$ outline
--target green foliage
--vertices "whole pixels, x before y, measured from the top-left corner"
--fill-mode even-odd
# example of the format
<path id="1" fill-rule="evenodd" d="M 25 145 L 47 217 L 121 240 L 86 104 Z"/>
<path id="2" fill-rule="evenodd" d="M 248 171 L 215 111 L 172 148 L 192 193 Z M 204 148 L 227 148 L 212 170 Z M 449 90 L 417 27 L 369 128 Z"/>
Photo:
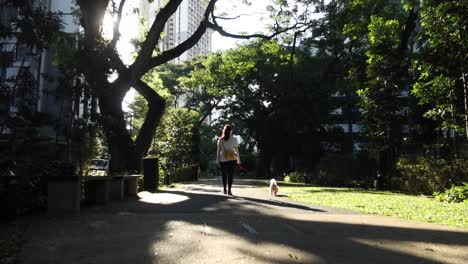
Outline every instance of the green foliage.
<path id="1" fill-rule="evenodd" d="M 435 120 L 439 130 L 449 129 L 458 131 L 462 130 L 467 113 L 463 106 L 466 95 L 463 91 L 468 83 L 461 81 L 466 74 L 466 54 L 468 54 L 468 40 L 466 36 L 468 2 L 464 1 L 447 1 L 425 0 L 419 12 L 421 27 L 421 31 L 416 40 L 416 44 L 420 47 L 412 66 L 412 72 L 415 83 L 412 92 L 418 99 L 420 104 L 426 108 L 425 117 Z"/>
<path id="2" fill-rule="evenodd" d="M 453 186 L 449 189 L 446 190 L 442 192 L 438 192 L 434 193 L 436 199 L 442 202 L 444 201 L 450 203 L 454 202 L 455 203 L 463 202 L 464 201 L 468 201 L 468 183 L 464 181 L 463 185 L 459 186 Z"/>
<path id="3" fill-rule="evenodd" d="M 200 168 L 202 174 L 211 174 L 212 166 L 217 166 L 217 164 L 210 163 L 216 159 L 217 144 L 212 140 L 217 136 L 219 132 L 215 126 L 207 125 L 202 124 L 199 131 L 200 135 L 200 142 L 199 146 L 200 150 L 200 158 L 199 162 Z M 244 152 L 242 152 L 244 156 Z M 215 175 L 217 174 L 213 174 L 213 176 Z"/>
<path id="4" fill-rule="evenodd" d="M 193 129 L 195 124 L 198 120 L 199 114 L 186 108 L 176 108 L 174 109 L 168 109 L 163 117 L 161 123 L 156 132 L 156 139 L 154 143 L 154 148 L 151 149 L 159 155 L 171 160 L 171 162 L 182 165 L 183 164 L 192 164 L 194 155 L 197 150 L 193 140 Z"/>
<path id="5" fill-rule="evenodd" d="M 397 141 L 400 128 L 398 126 L 401 122 L 401 116 L 399 113 L 402 107 L 402 103 L 399 96 L 403 88 L 400 84 L 401 72 L 399 69 L 401 66 L 401 59 L 397 53 L 397 48 L 400 41 L 399 36 L 399 30 L 401 26 L 397 20 L 380 17 L 372 16 L 369 26 L 369 48 L 366 53 L 367 59 L 366 77 L 367 79 L 366 88 L 357 91 L 361 98 L 360 104 L 363 109 L 363 124 L 367 135 L 372 139 L 377 141 L 385 147 L 392 143 L 387 140 L 391 138 Z"/>
<path id="6" fill-rule="evenodd" d="M 321 118 L 328 113 L 328 82 L 321 82 L 326 76 L 326 71 L 318 58 L 311 59 L 308 53 L 298 49 L 291 59 L 291 50 L 275 41 L 254 41 L 225 52 L 210 55 L 194 64 L 194 68 L 186 78 L 181 78 L 182 85 L 203 91 L 214 99 L 211 105 L 215 105 L 216 109 L 220 110 L 219 127 L 226 123 L 234 123 L 236 133 L 239 133 L 246 144 L 246 150 L 252 152 L 254 146 L 259 150 L 261 159 L 262 168 L 267 168 L 274 157 L 283 163 L 289 153 L 302 157 L 311 162 L 303 163 L 308 166 L 315 163 L 320 153 L 320 147 L 318 143 L 318 127 L 321 122 Z M 276 172 L 280 174 L 288 169 L 277 167 Z M 223 104 L 215 104 L 222 100 Z"/>
<path id="7" fill-rule="evenodd" d="M 357 154 L 358 155 L 345 153 L 333 153 L 327 154 L 322 158 L 317 166 L 318 173 L 310 178 L 311 183 L 326 186 L 357 187 L 366 188 L 372 187 L 372 184 L 375 177 L 376 167 L 376 162 L 369 156 L 367 152 L 361 152 Z M 341 164 L 338 166 L 335 164 Z"/>
<path id="8" fill-rule="evenodd" d="M 318 173 L 317 177 L 312 177 L 311 182 L 317 184 L 327 186 L 345 186 L 346 183 L 350 183 L 352 178 L 353 168 L 353 163 L 354 159 L 351 154 L 330 154 L 323 156 L 317 167 Z M 340 164 L 340 166 L 336 166 L 336 164 Z"/>
<path id="9" fill-rule="evenodd" d="M 182 167 L 184 168 L 179 168 L 174 171 L 172 177 L 171 182 L 184 182 L 196 180 L 195 175 L 197 173 L 196 170 L 198 168 L 190 167 Z"/>
<path id="10" fill-rule="evenodd" d="M 192 62 L 186 62 L 184 63 L 168 63 L 158 67 L 156 70 L 158 77 L 161 81 L 163 86 L 171 96 L 170 98 L 167 98 L 168 106 L 169 107 L 173 106 L 178 107 L 177 102 L 182 96 L 189 94 L 193 92 L 198 92 L 198 90 L 193 90 L 181 84 L 180 78 L 182 78 L 188 74 L 192 68 Z M 190 99 L 194 96 L 188 96 Z"/>
<path id="11" fill-rule="evenodd" d="M 44 168 L 43 175 L 43 176 L 48 177 L 71 176 L 75 176 L 76 174 L 76 169 L 74 165 L 70 163 L 65 161 L 55 160 L 56 161 L 52 161 Z"/>
<path id="12" fill-rule="evenodd" d="M 252 151 L 241 146 L 240 148 L 241 156 L 242 167 L 248 171 L 249 172 L 255 172 L 256 168 L 257 157 L 257 153 L 253 152 Z"/>
<path id="13" fill-rule="evenodd" d="M 73 44 L 74 41 L 76 41 L 76 36 L 65 33 L 60 32 L 55 34 L 52 40 L 50 45 L 52 50 L 54 50 L 52 62 L 54 65 L 67 66 L 73 65 L 75 57 L 77 51 L 75 46 Z"/>
<path id="14" fill-rule="evenodd" d="M 21 42 L 31 47 L 34 47 L 41 50 L 49 46 L 51 40 L 56 33 L 62 30 L 64 26 L 61 14 L 57 12 L 52 12 L 40 7 L 35 7 L 31 8 L 31 4 L 27 1 L 5 0 L 0 3 L 0 8 L 6 11 L 1 15 L 6 15 L 9 11 L 15 14 L 17 10 L 18 14 L 11 17 L 6 16 L 5 21 L 0 28 L 0 38 L 7 38 L 13 35 Z"/>
<path id="15" fill-rule="evenodd" d="M 421 105 L 430 105 L 434 106 L 424 113 L 424 117 L 431 119 L 437 122 L 439 130 L 443 130 L 452 129 L 461 130 L 461 120 L 458 116 L 457 118 L 458 112 L 454 106 L 456 102 L 456 97 L 453 91 L 449 87 L 455 87 L 455 80 L 442 74 L 437 76 L 435 71 L 430 74 L 422 74 L 419 79 L 419 82 L 415 83 L 412 92 L 418 98 Z M 429 71 L 433 67 L 426 65 L 426 70 Z M 427 79 L 423 76 L 429 77 Z"/>
<path id="16" fill-rule="evenodd" d="M 156 136 L 150 150 L 150 155 L 158 157 L 162 170 L 160 169 L 161 177 L 166 177 L 170 175 L 170 180 L 173 180 L 174 173 L 178 170 L 185 167 L 198 166 L 199 148 L 199 143 L 197 139 L 198 133 L 194 131 L 199 118 L 199 114 L 186 108 L 173 108 L 166 111 L 156 132 Z"/>
<path id="17" fill-rule="evenodd" d="M 139 94 L 137 94 L 134 98 L 132 102 L 128 106 L 131 110 L 130 114 L 132 115 L 130 121 L 131 119 L 132 124 L 128 124 L 136 131 L 139 131 L 141 127 L 143 124 L 145 118 L 148 111 L 148 109 L 147 102 L 145 98 Z M 131 117 L 127 118 L 128 119 Z"/>
<path id="18" fill-rule="evenodd" d="M 380 152 L 387 157 L 382 169 L 387 177 L 395 174 L 394 166 L 398 157 L 402 140 L 402 125 L 408 120 L 407 115 L 412 113 L 413 109 L 408 107 L 408 98 L 402 98 L 401 94 L 410 86 L 408 72 L 412 41 L 416 32 L 412 26 L 416 22 L 414 14 L 419 7 L 419 1 L 405 1 L 405 7 L 398 1 L 379 0 L 375 1 L 367 0 L 337 1 L 330 1 L 325 6 L 325 14 L 320 26 L 312 32 L 321 36 L 320 41 L 316 36 L 306 42 L 313 48 L 319 48 L 319 54 L 328 55 L 333 59 L 329 69 L 330 74 L 336 76 L 334 81 L 338 85 L 334 89 L 344 95 L 346 102 L 334 108 L 342 108 L 341 123 L 348 121 L 353 123 L 360 122 L 361 135 L 358 140 L 369 150 Z M 345 139 L 343 143 L 349 151 L 351 144 L 350 139 Z M 363 184 L 368 185 L 368 180 L 357 180 L 357 184 Z M 351 177 L 345 175 L 341 177 Z"/>
<path id="19" fill-rule="evenodd" d="M 143 77 L 144 82 L 147 84 L 163 98 L 168 101 L 171 97 L 170 88 L 164 85 L 163 86 L 163 81 L 161 77 L 161 73 L 157 70 L 155 69 L 146 73 Z"/>
<path id="20" fill-rule="evenodd" d="M 305 181 L 305 173 L 300 171 L 294 171 L 296 172 L 292 172 L 286 175 L 283 180 L 285 181 L 283 182 L 294 183 L 304 183 Z"/>
<path id="21" fill-rule="evenodd" d="M 415 159 L 402 158 L 397 162 L 397 167 L 399 174 L 398 180 L 400 189 L 405 192 L 415 194 L 431 194 L 442 191 L 446 188 L 453 184 L 461 184 L 462 181 L 468 180 L 468 161 L 464 160 L 457 160 L 449 161 L 442 159 L 420 157 Z"/>
<path id="22" fill-rule="evenodd" d="M 369 59 L 368 64 L 383 62 L 384 58 L 382 56 L 378 56 L 379 49 L 384 49 L 384 50 L 395 47 L 399 42 L 399 35 L 400 24 L 398 20 L 392 19 L 386 19 L 382 17 L 375 16 L 371 16 L 371 22 L 369 25 L 369 38 L 370 50 L 368 51 L 368 55 Z M 374 48 L 376 55 L 372 51 Z M 373 58 L 374 55 L 377 58 Z"/>
<path id="23" fill-rule="evenodd" d="M 127 113 L 127 124 L 131 129 L 131 137 L 136 138 L 138 131 L 140 131 L 146 117 L 148 110 L 147 100 L 143 96 L 138 93 L 137 92 L 133 100 L 128 106 L 131 112 Z M 172 95 L 167 87 L 163 86 L 163 82 L 160 77 L 160 73 L 156 70 L 152 70 L 144 75 L 143 78 L 146 84 L 147 84 L 163 98 L 167 101 L 171 101 Z"/>
<path id="24" fill-rule="evenodd" d="M 392 179 L 396 174 L 396 163 L 401 152 L 401 147 L 403 143 L 403 124 L 407 123 L 407 117 L 412 109 L 408 107 L 408 98 L 402 95 L 409 88 L 409 66 L 411 46 L 410 40 L 415 33 L 417 16 L 413 7 L 407 11 L 400 7 L 395 9 L 390 8 L 390 12 L 384 9 L 381 14 L 372 14 L 367 32 L 368 44 L 365 48 L 366 61 L 365 70 L 365 75 L 360 84 L 362 88 L 358 89 L 358 94 L 361 98 L 359 105 L 362 109 L 362 132 L 368 142 L 367 146 L 372 150 L 379 153 L 380 169 L 385 179 L 386 184 L 391 185 Z"/>
<path id="25" fill-rule="evenodd" d="M 148 107 L 146 99 L 141 95 L 137 93 L 132 102 L 128 106 L 131 110 L 132 120 L 133 124 L 129 124 L 137 131 L 139 131 L 145 119 L 146 115 L 148 111 Z M 155 91 L 162 97 L 166 100 L 168 100 L 171 98 L 171 94 L 168 88 L 163 85 L 163 81 L 161 80 L 159 72 L 154 69 L 143 76 L 143 80 Z"/>
<path id="26" fill-rule="evenodd" d="M 207 90 L 199 86 L 189 86 L 190 81 L 185 77 L 194 64 L 201 63 L 202 60 L 196 60 L 180 64 L 169 63 L 159 67 L 150 74 L 145 75 L 145 81 L 151 85 L 161 95 L 165 98 L 168 103 L 168 109 L 162 118 L 161 123 L 156 132 L 155 138 L 149 152 L 151 156 L 155 156 L 160 158 L 161 170 L 161 175 L 169 175 L 174 176 L 174 170 L 184 166 L 199 165 L 203 171 L 208 168 L 209 156 L 214 154 L 211 131 L 209 127 L 205 126 L 203 122 L 209 115 L 217 103 L 217 94 L 216 89 L 212 88 Z M 138 94 L 129 106 L 132 110 L 132 128 L 137 132 L 141 127 L 148 109 L 146 100 Z"/>

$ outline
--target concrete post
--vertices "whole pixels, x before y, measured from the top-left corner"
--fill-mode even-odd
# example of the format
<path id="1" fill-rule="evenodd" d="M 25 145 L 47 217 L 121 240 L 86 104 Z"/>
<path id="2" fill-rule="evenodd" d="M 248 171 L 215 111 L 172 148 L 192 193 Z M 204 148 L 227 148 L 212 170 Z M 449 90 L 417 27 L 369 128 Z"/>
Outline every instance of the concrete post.
<path id="1" fill-rule="evenodd" d="M 77 176 L 58 176 L 54 177 L 48 177 L 48 214 L 53 215 L 61 214 L 66 213 L 76 213 L 80 211 L 81 191 L 81 177 Z"/>

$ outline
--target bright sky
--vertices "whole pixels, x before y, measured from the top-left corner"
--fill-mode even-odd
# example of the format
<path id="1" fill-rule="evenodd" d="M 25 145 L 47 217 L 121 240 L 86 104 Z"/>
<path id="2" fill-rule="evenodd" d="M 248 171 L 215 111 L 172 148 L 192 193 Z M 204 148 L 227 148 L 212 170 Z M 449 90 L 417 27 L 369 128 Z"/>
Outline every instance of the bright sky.
<path id="1" fill-rule="evenodd" d="M 231 17 L 242 16 L 234 20 L 218 20 L 221 26 L 227 31 L 231 33 L 240 33 L 244 32 L 250 34 L 260 32 L 266 32 L 266 26 L 269 19 L 266 7 L 272 3 L 272 0 L 259 0 L 251 1 L 250 5 L 244 4 L 242 0 L 219 0 L 216 5 L 216 14 L 220 15 L 224 13 Z M 137 2 L 132 2 L 128 1 L 126 4 L 124 14 L 120 25 L 121 39 L 118 43 L 117 49 L 126 63 L 130 63 L 132 58 L 131 54 L 134 49 L 130 41 L 138 36 L 138 29 L 138 16 L 133 13 L 133 9 L 138 7 Z M 241 42 L 244 40 L 240 40 L 226 37 L 222 37 L 219 33 L 215 32 L 212 36 L 212 50 L 215 51 L 229 49 L 235 47 L 237 42 Z M 113 20 L 111 15 L 107 14 L 104 19 L 104 33 L 110 38 L 112 31 Z"/>
<path id="2" fill-rule="evenodd" d="M 250 5 L 242 4 L 240 0 L 235 1 L 231 0 L 220 0 L 217 4 L 217 8 L 215 14 L 219 15 L 225 12 L 230 17 L 235 17 L 239 15 L 243 15 L 241 17 L 235 20 L 218 20 L 221 26 L 229 33 L 238 33 L 245 32 L 251 34 L 261 32 L 266 32 L 266 27 L 269 21 L 268 14 L 266 7 L 272 3 L 272 0 L 252 0 Z M 219 33 L 215 32 L 212 36 L 212 51 L 225 50 L 235 47 L 237 42 L 241 42 L 244 40 L 235 39 L 221 36 Z"/>
<path id="3" fill-rule="evenodd" d="M 225 12 L 230 17 L 242 16 L 234 20 L 219 20 L 219 23 L 227 32 L 240 34 L 244 32 L 248 34 L 260 32 L 266 32 L 266 27 L 268 19 L 268 14 L 266 9 L 267 5 L 271 4 L 272 0 L 252 0 L 250 5 L 243 4 L 243 0 L 219 0 L 217 4 L 215 13 L 219 16 Z M 120 26 L 121 38 L 117 45 L 117 49 L 120 53 L 121 57 L 126 64 L 130 64 L 132 60 L 132 52 L 135 50 L 130 41 L 138 36 L 138 16 L 133 13 L 134 8 L 138 8 L 138 1 L 127 1 Z M 216 32 L 212 34 L 212 51 L 225 50 L 235 47 L 236 43 L 244 41 L 225 37 Z M 107 38 L 111 38 L 113 23 L 113 18 L 109 13 L 104 18 L 104 33 Z M 132 88 L 125 98 L 122 104 L 124 111 L 128 111 L 128 103 L 134 100 L 135 92 Z"/>

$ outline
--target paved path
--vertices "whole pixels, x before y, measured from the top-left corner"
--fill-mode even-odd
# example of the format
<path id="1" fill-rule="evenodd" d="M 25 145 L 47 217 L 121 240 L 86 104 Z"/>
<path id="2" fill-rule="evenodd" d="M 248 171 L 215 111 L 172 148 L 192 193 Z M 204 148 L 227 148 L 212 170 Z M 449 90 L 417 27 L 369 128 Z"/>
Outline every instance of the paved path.
<path id="1" fill-rule="evenodd" d="M 222 195 L 219 180 L 205 180 L 157 193 L 140 192 L 139 198 L 112 203 L 108 206 L 83 209 L 79 215 L 60 218 L 38 219 L 28 234 L 28 240 L 20 255 L 21 263 L 25 264 L 128 263 L 279 263 L 468 263 L 468 230 L 455 229 L 437 225 L 424 224 L 387 217 L 374 216 L 319 206 L 309 206 L 289 201 L 283 197 L 270 200 L 268 191 L 255 186 L 259 182 L 246 180 L 235 180 L 234 197 Z"/>

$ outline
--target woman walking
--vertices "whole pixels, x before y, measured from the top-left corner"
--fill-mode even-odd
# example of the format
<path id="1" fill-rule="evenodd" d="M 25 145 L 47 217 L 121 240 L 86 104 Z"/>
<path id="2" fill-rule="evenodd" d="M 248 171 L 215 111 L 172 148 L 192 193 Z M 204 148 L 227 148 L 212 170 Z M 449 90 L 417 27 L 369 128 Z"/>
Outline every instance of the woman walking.
<path id="1" fill-rule="evenodd" d="M 233 176 L 234 170 L 236 163 L 240 164 L 240 158 L 237 139 L 233 135 L 233 131 L 231 125 L 225 125 L 222 131 L 221 137 L 219 139 L 217 145 L 217 163 L 219 163 L 221 168 L 223 187 L 223 193 L 226 194 L 232 195 L 231 189 L 233 182 Z"/>

